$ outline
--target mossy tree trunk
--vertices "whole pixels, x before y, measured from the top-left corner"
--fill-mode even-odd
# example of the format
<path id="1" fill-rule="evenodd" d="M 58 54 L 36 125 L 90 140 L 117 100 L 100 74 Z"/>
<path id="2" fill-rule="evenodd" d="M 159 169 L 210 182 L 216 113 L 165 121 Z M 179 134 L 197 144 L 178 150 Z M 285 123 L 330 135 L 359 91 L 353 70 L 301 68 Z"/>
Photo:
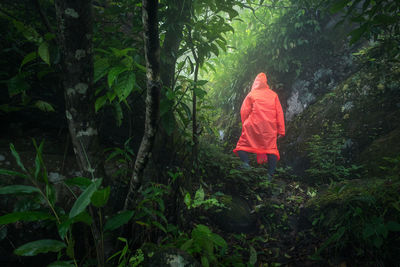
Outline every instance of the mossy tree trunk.
<path id="1" fill-rule="evenodd" d="M 161 87 L 160 76 L 160 51 L 158 25 L 158 0 L 142 0 L 142 16 L 144 31 L 144 40 L 146 64 L 147 74 L 146 72 L 147 80 L 146 111 L 145 118 L 145 131 L 137 155 L 132 176 L 130 181 L 129 188 L 125 202 L 124 209 L 125 210 L 129 208 L 133 202 L 133 197 L 136 190 L 141 186 L 143 175 L 143 171 L 149 159 L 151 151 L 153 147 L 157 126 L 159 114 L 159 108 Z"/>
<path id="2" fill-rule="evenodd" d="M 66 110 L 66 116 L 72 143 L 79 166 L 85 177 L 96 178 L 102 177 L 105 178 L 104 165 L 104 161 L 99 141 L 97 127 L 95 121 L 95 113 L 94 106 L 95 98 L 93 83 L 93 58 L 92 37 L 93 33 L 92 16 L 92 0 L 54 0 L 55 4 L 58 29 L 58 43 L 61 50 L 62 58 L 63 85 L 64 91 Z M 103 243 L 101 237 L 101 231 L 98 226 L 98 222 L 93 222 L 91 226 L 96 250 L 98 266 L 104 266 L 105 260 Z M 94 212 L 90 208 L 89 210 L 93 218 L 95 218 Z M 104 184 L 108 184 L 107 179 Z"/>
<path id="3" fill-rule="evenodd" d="M 94 107 L 95 97 L 93 83 L 93 71 L 92 24 L 92 0 L 55 0 L 56 13 L 58 25 L 58 40 L 62 56 L 63 85 L 65 98 L 66 110 L 66 116 L 73 146 L 77 161 L 85 177 L 104 177 L 104 170 L 102 152 L 99 143 L 97 127 L 95 123 L 95 112 Z"/>

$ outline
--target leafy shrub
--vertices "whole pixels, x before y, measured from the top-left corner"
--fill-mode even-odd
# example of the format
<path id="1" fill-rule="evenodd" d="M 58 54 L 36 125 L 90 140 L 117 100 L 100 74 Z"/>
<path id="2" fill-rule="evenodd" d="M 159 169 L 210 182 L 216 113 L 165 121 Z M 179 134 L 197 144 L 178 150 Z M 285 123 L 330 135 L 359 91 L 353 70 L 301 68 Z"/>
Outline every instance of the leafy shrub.
<path id="1" fill-rule="evenodd" d="M 307 150 L 310 161 L 310 167 L 306 171 L 310 179 L 315 182 L 320 181 L 326 183 L 330 181 L 339 181 L 350 177 L 355 174 L 362 166 L 352 165 L 348 166 L 345 158 L 342 153 L 345 146 L 345 139 L 343 135 L 343 131 L 340 124 L 333 123 L 331 126 L 326 126 L 326 131 L 319 135 L 313 135 L 307 145 L 306 151 Z"/>
<path id="2" fill-rule="evenodd" d="M 217 234 L 213 233 L 207 226 L 199 224 L 196 228 L 192 230 L 191 234 L 191 238 L 184 243 L 180 248 L 195 256 L 199 255 L 201 259 L 202 266 L 206 267 L 211 266 L 216 266 L 218 260 L 218 256 L 221 257 L 226 253 L 227 247 L 227 243 L 222 237 Z M 215 255 L 217 251 L 218 255 Z"/>
<path id="3" fill-rule="evenodd" d="M 400 182 L 399 178 L 394 179 L 390 176 L 385 179 L 373 179 L 366 181 L 355 180 L 342 182 L 332 186 L 324 193 L 310 201 L 308 205 L 316 207 L 318 211 L 313 215 L 313 223 L 316 233 L 321 237 L 326 236 L 329 232 L 328 236 L 313 256 L 314 259 L 320 259 L 324 256 L 331 258 L 335 256 L 346 254 L 347 258 L 352 258 L 358 265 L 367 259 L 376 263 L 385 262 L 389 266 L 399 262 L 400 228 L 400 199 L 398 193 Z"/>

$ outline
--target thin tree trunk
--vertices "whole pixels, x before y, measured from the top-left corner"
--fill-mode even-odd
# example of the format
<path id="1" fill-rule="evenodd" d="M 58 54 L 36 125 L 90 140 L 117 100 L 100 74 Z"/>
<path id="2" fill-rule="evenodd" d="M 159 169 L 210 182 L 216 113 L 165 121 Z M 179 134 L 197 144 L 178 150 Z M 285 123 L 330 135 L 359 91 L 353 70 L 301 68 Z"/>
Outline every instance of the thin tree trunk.
<path id="1" fill-rule="evenodd" d="M 197 58 L 196 60 L 195 70 L 194 77 L 194 85 L 192 99 L 192 139 L 193 145 L 192 149 L 193 163 L 193 167 L 195 176 L 197 175 L 198 163 L 198 138 L 197 117 L 197 102 L 196 89 L 198 77 L 199 63 Z"/>
<path id="2" fill-rule="evenodd" d="M 92 82 L 93 78 L 92 18 L 92 0 L 55 0 L 56 13 L 58 25 L 58 40 L 62 55 L 63 86 L 64 90 L 66 110 L 66 116 L 72 143 L 79 166 L 85 177 L 96 178 L 104 177 L 104 163 L 98 137 L 97 127 L 95 123 L 95 113 L 94 106 L 95 96 Z"/>
<path id="3" fill-rule="evenodd" d="M 158 0 L 142 0 L 142 17 L 144 28 L 144 39 L 145 53 L 147 73 L 146 72 L 147 80 L 146 113 L 145 122 L 145 131 L 137 155 L 132 176 L 129 184 L 129 188 L 126 199 L 125 198 L 124 210 L 128 209 L 133 202 L 133 196 L 136 190 L 141 186 L 143 175 L 143 171 L 149 159 L 154 142 L 159 115 L 159 107 L 161 87 L 160 76 L 160 51 L 158 27 L 158 20 L 157 16 L 158 10 Z"/>
<path id="4" fill-rule="evenodd" d="M 198 73 L 200 64 L 198 52 L 197 54 L 194 47 L 194 44 L 192 38 L 192 31 L 191 27 L 188 27 L 188 35 L 189 43 L 195 63 L 194 80 L 194 84 L 192 96 L 192 140 L 193 144 L 192 151 L 192 161 L 194 172 L 194 176 L 197 176 L 198 158 L 198 139 L 197 118 L 197 103 L 196 90 L 198 77 Z"/>

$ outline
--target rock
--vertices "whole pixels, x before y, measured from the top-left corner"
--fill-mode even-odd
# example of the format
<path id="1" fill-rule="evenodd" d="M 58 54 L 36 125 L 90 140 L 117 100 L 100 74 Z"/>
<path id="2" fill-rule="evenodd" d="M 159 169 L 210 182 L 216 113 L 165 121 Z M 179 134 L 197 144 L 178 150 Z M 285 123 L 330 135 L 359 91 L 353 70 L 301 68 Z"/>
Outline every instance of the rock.
<path id="1" fill-rule="evenodd" d="M 0 161 L 4 161 L 6 159 L 5 156 L 0 154 Z"/>
<path id="2" fill-rule="evenodd" d="M 249 233 L 257 229 L 255 224 L 256 220 L 255 215 L 251 213 L 251 209 L 249 205 L 246 200 L 238 196 L 234 196 L 224 195 L 220 201 L 227 207 L 221 211 L 212 214 L 212 218 L 219 226 L 223 231 L 239 233 Z"/>
<path id="3" fill-rule="evenodd" d="M 58 173 L 54 172 L 50 172 L 48 176 L 50 182 L 51 181 L 52 183 L 56 183 L 60 182 L 66 178 L 62 175 Z"/>
<path id="4" fill-rule="evenodd" d="M 191 255 L 186 252 L 176 248 L 167 248 L 169 249 L 164 249 L 156 252 L 148 261 L 146 266 L 153 267 L 202 267 Z"/>

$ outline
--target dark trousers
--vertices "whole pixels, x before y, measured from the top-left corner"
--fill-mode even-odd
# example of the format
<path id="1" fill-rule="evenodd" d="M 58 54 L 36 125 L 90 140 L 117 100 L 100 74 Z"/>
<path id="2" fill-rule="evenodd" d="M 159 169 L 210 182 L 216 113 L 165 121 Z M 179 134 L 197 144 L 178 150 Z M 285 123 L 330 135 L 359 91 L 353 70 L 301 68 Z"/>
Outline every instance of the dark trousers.
<path id="1" fill-rule="evenodd" d="M 274 173 L 276 168 L 277 162 L 277 156 L 273 154 L 267 154 L 268 164 L 268 174 L 272 177 Z M 248 153 L 245 151 L 237 151 L 240 158 L 242 162 L 249 164 L 249 160 Z"/>

